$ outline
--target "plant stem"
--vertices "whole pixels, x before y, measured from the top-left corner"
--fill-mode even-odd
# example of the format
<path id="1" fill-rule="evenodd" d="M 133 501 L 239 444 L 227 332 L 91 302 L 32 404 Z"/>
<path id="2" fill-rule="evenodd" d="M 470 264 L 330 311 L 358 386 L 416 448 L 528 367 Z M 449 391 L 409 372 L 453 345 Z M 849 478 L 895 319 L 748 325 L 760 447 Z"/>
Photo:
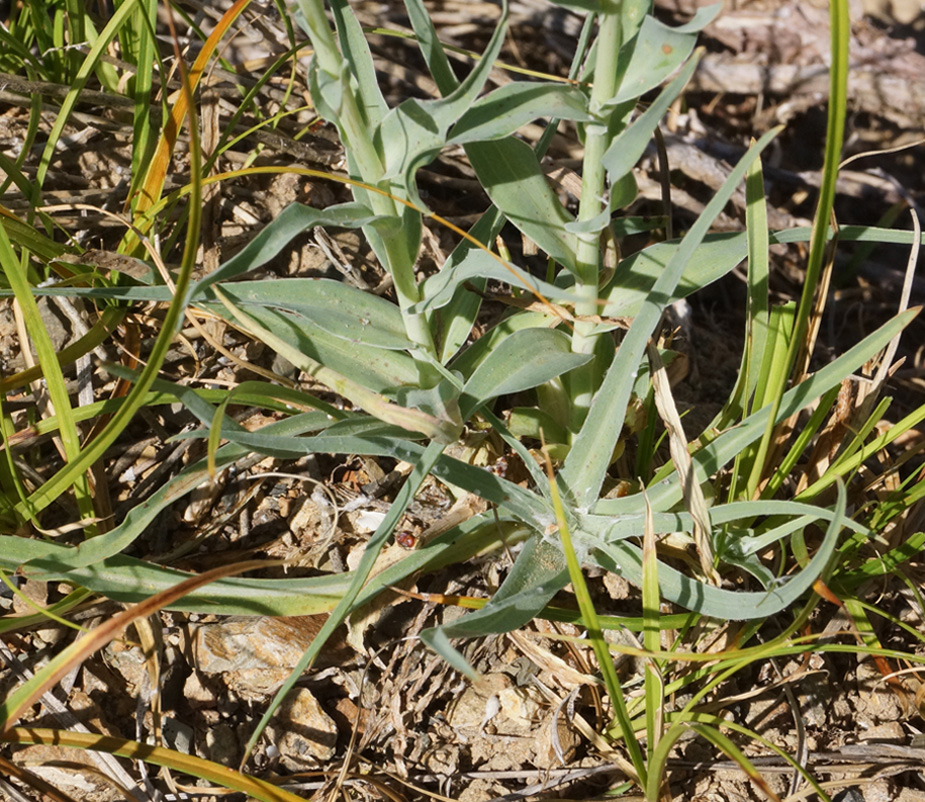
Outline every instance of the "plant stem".
<path id="1" fill-rule="evenodd" d="M 344 145 L 357 166 L 362 180 L 375 185 L 384 172 L 384 166 L 374 145 L 348 76 L 344 74 L 346 66 L 325 13 L 322 0 L 300 0 L 299 4 L 307 22 L 317 67 L 333 81 L 340 83 L 339 107 L 335 110 L 338 116 L 333 122 L 337 125 Z M 387 202 L 392 205 L 388 198 L 382 198 Z"/>
<path id="2" fill-rule="evenodd" d="M 608 113 L 604 105 L 616 95 L 618 84 L 618 58 L 622 43 L 623 31 L 621 9 L 623 0 L 602 3 L 601 21 L 590 101 L 590 111 L 600 117 L 599 121 L 587 127 L 581 194 L 578 216 L 578 222 L 590 220 L 599 215 L 605 207 L 604 197 L 605 173 L 602 159 L 613 135 L 608 124 Z M 597 303 L 600 262 L 599 238 L 594 234 L 584 233 L 579 237 L 575 294 L 577 314 L 592 316 L 598 313 Z M 571 427 L 576 432 L 584 420 L 591 405 L 596 383 L 594 360 L 570 374 L 573 405 Z M 577 321 L 572 342 L 572 351 L 578 353 L 592 353 L 598 336 L 594 323 Z"/>
<path id="3" fill-rule="evenodd" d="M 339 49 L 321 0 L 298 0 L 308 26 L 317 67 L 330 81 L 339 83 L 339 101 L 334 122 L 337 126 L 345 148 L 350 155 L 362 181 L 378 188 L 394 192 L 394 187 L 384 185 L 385 165 L 374 143 L 370 127 L 359 105 L 356 91 L 346 70 L 345 60 Z M 429 360 L 435 357 L 436 350 L 427 319 L 423 314 L 408 312 L 409 308 L 421 300 L 420 291 L 413 270 L 418 253 L 412 252 L 411 239 L 402 223 L 403 208 L 389 197 L 371 192 L 367 196 L 367 202 L 375 214 L 390 219 L 386 224 L 375 228 L 385 249 L 386 267 L 392 277 L 406 332 L 420 353 L 413 355 L 418 366 L 422 386 L 432 386 L 439 378 Z"/>
<path id="4" fill-rule="evenodd" d="M 395 290 L 407 335 L 423 352 L 431 357 L 436 357 L 436 348 L 427 318 L 421 313 L 410 312 L 409 307 L 420 302 L 421 298 L 420 288 L 415 277 L 414 268 L 416 254 L 410 253 L 408 237 L 404 235 L 400 213 L 393 202 L 388 198 L 370 192 L 374 212 L 377 211 L 375 198 L 380 199 L 391 206 L 395 217 L 394 226 L 389 226 L 389 230 L 377 229 L 386 251 L 389 270 L 392 276 Z M 436 373 L 429 362 L 420 360 L 415 355 L 415 360 L 424 374 L 436 377 Z"/>

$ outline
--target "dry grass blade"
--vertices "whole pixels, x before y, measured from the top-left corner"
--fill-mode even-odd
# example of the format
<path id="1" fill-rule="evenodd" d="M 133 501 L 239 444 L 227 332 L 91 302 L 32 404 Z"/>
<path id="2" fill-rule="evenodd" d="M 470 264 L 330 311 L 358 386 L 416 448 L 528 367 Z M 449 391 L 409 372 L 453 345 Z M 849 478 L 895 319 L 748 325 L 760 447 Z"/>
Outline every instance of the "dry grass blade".
<path id="1" fill-rule="evenodd" d="M 89 733 L 90 731 L 58 698 L 53 692 L 49 691 L 42 694 L 41 703 L 50 712 L 62 727 L 72 731 Z M 134 789 L 135 784 L 133 778 L 114 757 L 105 753 L 90 752 L 89 756 L 107 777 L 119 783 L 125 788 Z M 6 663 L 21 680 L 28 682 L 35 675 L 26 667 L 21 665 L 4 643 L 0 642 L 0 655 Z M 126 795 L 139 799 L 143 798 L 140 792 L 134 793 L 130 792 Z"/>
<path id="2" fill-rule="evenodd" d="M 0 771 L 8 777 L 17 779 L 24 784 L 43 794 L 55 802 L 75 802 L 73 798 L 55 788 L 43 779 L 19 766 L 0 757 Z M 28 796 L 10 796 L 15 800 L 28 800 Z"/>
<path id="3" fill-rule="evenodd" d="M 720 579 L 714 565 L 714 558 L 711 540 L 711 527 L 708 507 L 702 490 L 697 481 L 682 424 L 672 396 L 668 376 L 656 347 L 650 342 L 646 347 L 651 366 L 655 405 L 668 433 L 670 453 L 682 482 L 685 505 L 690 512 L 694 523 L 693 534 L 703 574 L 715 585 L 719 585 Z"/>
<path id="4" fill-rule="evenodd" d="M 691 726 L 707 740 L 727 754 L 762 792 L 767 798 L 776 802 L 781 802 L 780 798 L 773 790 L 767 781 L 754 765 L 736 745 L 726 736 L 717 729 L 706 725 L 695 724 Z"/>
<path id="5" fill-rule="evenodd" d="M 304 802 L 301 797 L 277 787 L 270 783 L 208 760 L 167 749 L 122 738 L 41 728 L 12 727 L 0 737 L 2 741 L 23 744 L 52 744 L 69 747 L 103 751 L 117 756 L 143 760 L 154 765 L 169 766 L 175 769 L 210 781 L 216 785 L 245 793 L 264 802 Z M 62 802 L 70 802 L 68 798 L 59 793 L 53 798 Z"/>
<path id="6" fill-rule="evenodd" d="M 237 0 L 236 4 L 227 10 L 205 43 L 189 73 L 189 91 L 179 93 L 171 112 L 169 120 L 159 141 L 140 192 L 139 200 L 135 211 L 137 215 L 147 211 L 160 199 L 169 165 L 170 158 L 188 111 L 189 101 L 218 45 L 230 26 L 251 0 Z"/>
<path id="7" fill-rule="evenodd" d="M 835 235 L 826 244 L 822 268 L 819 279 L 819 287 L 816 293 L 808 318 L 806 334 L 804 340 L 798 344 L 797 354 L 795 364 L 795 375 L 799 381 L 806 376 L 809 369 L 811 359 L 814 353 L 828 299 L 838 241 L 838 225 L 833 213 L 831 224 Z"/>
<path id="8" fill-rule="evenodd" d="M 0 732 L 6 732 L 47 690 L 53 686 L 75 666 L 118 636 L 132 623 L 140 618 L 148 616 L 180 599 L 187 594 L 216 580 L 248 571 L 267 567 L 268 562 L 264 560 L 244 562 L 221 567 L 184 581 L 128 609 L 81 637 L 54 658 L 30 681 L 9 695 L 0 706 Z"/>
<path id="9" fill-rule="evenodd" d="M 899 315 L 908 308 L 913 285 L 913 281 L 921 247 L 921 225 L 915 209 L 910 209 L 913 225 L 914 239 L 907 262 L 899 305 L 897 312 Z M 883 357 L 877 371 L 868 394 L 872 399 L 869 405 L 872 405 L 893 369 L 893 361 L 899 346 L 900 337 L 898 336 L 892 340 Z M 869 411 L 865 408 L 864 412 Z"/>

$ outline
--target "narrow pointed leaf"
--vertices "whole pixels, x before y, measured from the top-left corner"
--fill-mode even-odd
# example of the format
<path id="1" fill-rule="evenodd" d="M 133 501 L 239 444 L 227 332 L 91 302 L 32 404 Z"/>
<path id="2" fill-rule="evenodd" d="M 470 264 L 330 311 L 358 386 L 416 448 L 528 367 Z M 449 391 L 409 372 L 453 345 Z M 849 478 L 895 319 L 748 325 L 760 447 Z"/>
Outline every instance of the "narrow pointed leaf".
<path id="1" fill-rule="evenodd" d="M 299 203 L 293 203 L 287 207 L 240 251 L 216 270 L 195 284 L 191 296 L 194 300 L 202 299 L 207 288 L 219 282 L 233 278 L 264 265 L 279 254 L 294 238 L 308 229 L 317 226 L 330 226 L 350 228 L 358 228 L 379 219 L 366 207 L 357 203 L 343 203 L 321 210 Z"/>
<path id="2" fill-rule="evenodd" d="M 474 672 L 458 655 L 449 642 L 449 638 L 474 637 L 512 631 L 533 619 L 548 603 L 555 594 L 569 583 L 569 576 L 564 555 L 559 545 L 554 545 L 540 538 L 533 538 L 526 543 L 506 579 L 487 605 L 480 610 L 470 613 L 452 624 L 424 631 L 421 635 L 422 640 L 446 659 L 472 676 Z"/>
<path id="3" fill-rule="evenodd" d="M 916 307 L 898 315 L 832 362 L 821 368 L 799 385 L 786 392 L 780 404 L 778 420 L 784 420 L 813 402 L 829 390 L 839 385 L 844 377 L 857 370 L 909 324 L 921 311 Z M 759 439 L 765 430 L 771 410 L 770 404 L 751 415 L 739 425 L 726 431 L 692 455 L 698 481 L 704 482 L 731 461 L 749 445 Z M 677 475 L 655 484 L 647 493 L 655 510 L 667 510 L 680 501 L 682 494 Z M 594 507 L 594 513 L 611 516 L 643 513 L 644 503 L 639 494 L 618 499 L 601 500 Z"/>
<path id="4" fill-rule="evenodd" d="M 512 82 L 494 91 L 474 104 L 453 127 L 448 144 L 465 144 L 471 142 L 499 139 L 514 133 L 523 126 L 539 118 L 551 117 L 586 122 L 593 119 L 588 110 L 588 99 L 584 90 L 568 86 Z"/>
<path id="5" fill-rule="evenodd" d="M 479 407 L 498 396 L 519 392 L 539 385 L 590 361 L 593 355 L 572 353 L 568 336 L 559 331 L 547 329 L 526 329 L 514 333 L 500 343 L 478 367 L 465 385 L 463 392 L 463 418 L 468 419 Z"/>
<path id="6" fill-rule="evenodd" d="M 826 534 L 814 557 L 804 569 L 779 586 L 766 591 L 757 592 L 724 590 L 695 580 L 663 563 L 659 567 L 659 587 L 664 598 L 686 608 L 720 620 L 750 620 L 773 615 L 789 607 L 807 591 L 826 568 L 837 546 L 839 534 L 843 527 L 846 499 L 844 487 L 839 480 L 839 495 Z M 600 544 L 595 554 L 597 563 L 603 568 L 622 576 L 639 587 L 643 580 L 643 557 L 641 549 L 628 541 Z"/>
<path id="7" fill-rule="evenodd" d="M 623 425 L 635 375 L 638 371 L 647 342 L 671 298 L 689 260 L 701 244 L 715 218 L 726 204 L 750 165 L 777 134 L 776 129 L 765 134 L 738 164 L 685 237 L 658 278 L 622 343 L 592 406 L 589 414 L 565 462 L 562 475 L 578 507 L 597 499 Z"/>
<path id="8" fill-rule="evenodd" d="M 351 344 L 361 344 L 374 348 L 403 351 L 413 349 L 413 344 L 406 335 L 400 311 L 396 305 L 378 296 L 336 280 L 291 278 L 283 280 L 274 279 L 223 285 L 221 290 L 237 306 L 251 312 L 254 306 L 286 311 L 296 325 L 316 326 L 337 338 Z"/>

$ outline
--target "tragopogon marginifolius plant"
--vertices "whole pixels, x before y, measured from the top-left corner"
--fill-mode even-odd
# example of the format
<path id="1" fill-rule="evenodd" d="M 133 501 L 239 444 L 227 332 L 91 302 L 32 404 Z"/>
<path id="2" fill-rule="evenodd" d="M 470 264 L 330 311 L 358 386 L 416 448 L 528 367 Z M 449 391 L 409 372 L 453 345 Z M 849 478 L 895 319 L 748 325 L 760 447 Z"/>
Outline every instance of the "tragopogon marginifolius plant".
<path id="1" fill-rule="evenodd" d="M 670 105 L 679 96 L 696 67 L 695 36 L 718 10 L 704 9 L 682 28 L 669 28 L 650 15 L 647 2 L 562 2 L 591 12 L 577 46 L 570 82 L 514 82 L 484 91 L 505 36 L 506 6 L 487 48 L 464 80 L 458 80 L 421 1 L 405 2 L 416 40 L 442 97 L 386 106 L 363 31 L 344 0 L 332 0 L 333 30 L 321 0 L 300 0 L 299 15 L 315 49 L 308 76 L 316 109 L 338 129 L 345 147 L 354 202 L 321 211 L 292 206 L 274 225 L 282 234 L 321 224 L 361 227 L 395 287 L 396 304 L 330 280 L 217 283 L 253 266 L 255 256 L 233 260 L 200 286 L 220 298 L 211 305 L 374 417 L 354 416 L 298 443 L 298 450 L 385 454 L 412 462 L 418 467 L 376 535 L 330 626 L 352 606 L 379 547 L 427 472 L 494 503 L 505 537 L 527 541 L 504 585 L 483 610 L 427 637 L 448 659 L 465 668 L 446 638 L 515 628 L 542 610 L 556 592 L 577 577 L 567 569 L 560 533 L 568 526 L 570 547 L 585 561 L 642 582 L 642 552 L 630 538 L 641 536 L 646 503 L 651 505 L 655 533 L 692 532 L 702 567 L 693 578 L 661 563 L 656 574 L 662 597 L 717 618 L 758 618 L 792 604 L 824 570 L 844 521 L 842 512 L 783 502 L 736 502 L 709 509 L 700 485 L 781 420 L 832 388 L 901 329 L 909 317 L 901 317 L 778 399 L 774 413 L 765 405 L 712 439 L 690 458 L 679 425 L 670 426 L 674 463 L 643 496 L 601 499 L 609 468 L 618 452 L 632 397 L 646 398 L 653 376 L 661 370 L 658 351 L 646 353 L 666 305 L 734 268 L 747 254 L 751 241 L 746 235 L 710 237 L 710 225 L 750 169 L 760 177 L 757 158 L 776 132 L 768 132 L 752 146 L 682 241 L 654 245 L 613 266 L 605 258 L 606 245 L 632 225 L 613 218 L 637 193 L 632 171 Z M 462 146 L 493 205 L 435 274 L 420 283 L 414 275 L 426 207 L 417 190 L 416 172 L 448 147 Z M 716 587 L 716 560 L 731 559 L 764 582 L 774 579 L 741 540 L 728 552 L 714 555 L 713 528 L 747 527 L 758 515 L 770 521 L 759 540 L 766 545 L 813 521 L 823 521 L 828 535 L 803 572 L 769 591 L 734 592 Z M 489 421 L 524 459 L 536 488 L 529 491 L 441 454 L 477 413 Z M 558 119 L 576 122 L 585 144 L 579 212 L 573 217 L 546 179 L 540 162 Z M 546 305 L 511 313 L 477 341 L 467 345 L 480 304 L 478 292 L 492 278 L 542 298 Z M 509 221 L 548 255 L 553 266 L 546 280 L 535 279 L 487 251 L 504 221 Z M 424 549 L 431 566 L 456 558 L 499 531 L 495 519 L 482 515 Z M 514 434 L 490 410 L 493 398 L 537 387 L 541 407 L 518 412 Z M 563 460 L 553 486 L 517 436 L 548 433 Z M 546 120 L 547 133 L 534 148 L 515 135 L 521 125 Z M 421 567 L 423 557 L 411 557 L 376 580 L 393 581 Z M 643 110 L 638 100 L 667 82 Z M 613 332 L 628 319 L 632 322 L 618 343 Z M 674 406 L 667 402 L 658 411 L 669 422 Z"/>
<path id="2" fill-rule="evenodd" d="M 317 579 L 221 580 L 175 605 L 218 612 L 288 614 L 335 608 L 282 695 L 352 608 L 417 572 L 457 563 L 475 554 L 521 542 L 513 568 L 486 607 L 426 636 L 430 644 L 462 670 L 469 670 L 448 639 L 514 629 L 539 614 L 569 582 L 580 595 L 582 564 L 614 572 L 643 587 L 650 631 L 657 633 L 659 598 L 719 619 L 759 619 L 793 605 L 825 571 L 844 527 L 864 538 L 867 528 L 848 519 L 840 477 L 847 463 L 823 475 L 812 491 L 833 494 L 831 506 L 761 497 L 768 464 L 761 447 L 777 424 L 836 391 L 842 381 L 897 336 L 914 314 L 904 312 L 817 372 L 773 381 L 768 353 L 785 340 L 788 321 L 805 313 L 769 309 L 766 283 L 750 280 L 750 348 L 743 380 L 710 434 L 690 449 L 664 381 L 662 357 L 654 342 L 665 306 L 725 274 L 747 257 L 752 277 L 766 270 L 768 242 L 809 238 L 809 232 L 768 233 L 758 156 L 777 132 L 767 132 L 749 149 L 682 240 L 657 243 L 619 262 L 613 244 L 639 224 L 618 216 L 637 194 L 632 171 L 670 105 L 679 97 L 696 66 L 695 37 L 718 9 L 702 9 L 686 26 L 671 28 L 653 18 L 648 3 L 579 0 L 557 4 L 589 12 L 567 83 L 537 80 L 487 88 L 506 33 L 507 3 L 484 54 L 459 81 L 421 0 L 405 0 L 416 41 L 441 96 L 387 107 L 364 32 L 345 0 L 330 0 L 333 28 L 321 0 L 299 0 L 298 16 L 313 45 L 308 81 L 317 111 L 337 129 L 344 145 L 353 200 L 321 210 L 293 203 L 235 256 L 175 301 L 205 307 L 243 328 L 353 404 L 351 412 L 337 409 L 304 392 L 250 381 L 218 401 L 213 396 L 161 382 L 150 387 L 182 402 L 207 427 L 213 426 L 210 460 L 192 465 L 111 531 L 75 547 L 0 537 L 0 566 L 15 568 L 28 561 L 34 578 L 63 578 L 126 600 L 160 589 L 178 580 L 178 572 L 118 556 L 165 506 L 216 470 L 253 452 L 292 457 L 312 452 L 385 455 L 415 466 L 352 575 Z M 462 146 L 493 206 L 465 235 L 438 272 L 420 281 L 416 274 L 424 217 L 431 216 L 417 189 L 416 173 L 445 149 Z M 277 255 L 299 232 L 320 225 L 361 229 L 394 285 L 394 301 L 327 279 L 237 280 Z M 369 579 L 377 555 L 428 474 L 494 505 Z M 633 400 L 650 398 L 670 437 L 671 457 L 642 492 L 608 499 L 607 482 L 628 431 Z M 493 427 L 525 464 L 532 481 L 524 487 L 443 453 L 476 418 Z M 576 123 L 585 147 L 577 215 L 563 205 L 540 164 L 559 119 Z M 542 280 L 488 250 L 507 221 L 550 257 L 550 271 Z M 814 552 L 793 575 L 778 578 L 758 556 L 813 524 L 825 533 Z M 472 338 L 484 290 L 490 279 L 542 300 L 528 309 L 515 307 L 479 339 Z M 622 702 L 617 677 L 604 666 L 604 676 L 637 779 L 658 794 L 634 732 L 641 726 Z M 711 236 L 713 220 L 748 176 L 748 232 Z M 231 402 L 266 403 L 288 418 L 248 433 L 223 414 Z M 686 572 L 655 558 L 656 537 L 687 532 L 698 559 Z M 536 390 L 537 405 L 497 415 L 493 402 L 502 396 Z M 751 590 L 722 589 L 716 580 L 728 564 L 752 580 Z M 555 461 L 545 472 L 523 442 L 542 434 Z M 119 298 L 170 299 L 165 287 L 119 288 Z M 548 127 L 534 147 L 517 136 L 518 129 L 540 119 Z M 712 494 L 710 484 L 730 465 L 741 479 Z M 582 619 L 600 647 L 600 625 L 582 597 Z M 651 726 L 647 759 L 661 760 L 655 727 Z M 844 60 L 835 58 L 832 82 L 844 81 Z M 825 227 L 814 234 L 814 247 L 825 245 Z M 842 240 L 871 234 L 842 229 Z M 844 14 L 843 3 L 834 2 L 833 20 Z"/>
<path id="3" fill-rule="evenodd" d="M 692 54 L 697 31 L 715 15 L 718 7 L 702 10 L 686 27 L 671 29 L 649 16 L 647 2 L 561 4 L 600 11 L 588 17 L 587 34 L 598 19 L 597 37 L 581 36 L 570 83 L 547 81 L 515 82 L 484 92 L 506 31 L 506 4 L 487 49 L 464 81 L 458 81 L 421 2 L 406 3 L 419 46 L 443 97 L 430 100 L 409 99 L 389 109 L 377 84 L 372 58 L 361 28 L 346 2 L 333 2 L 334 31 L 319 0 L 299 2 L 299 15 L 314 48 L 308 79 L 318 112 L 337 127 L 345 148 L 355 202 L 312 214 L 303 210 L 287 225 L 359 225 L 394 284 L 396 305 L 334 282 L 303 282 L 301 286 L 276 287 L 267 282 L 221 288 L 228 315 L 378 418 L 449 443 L 458 436 L 462 422 L 502 392 L 539 386 L 544 409 L 514 417 L 517 433 L 536 433 L 541 425 L 564 454 L 578 435 L 612 360 L 614 318 L 636 314 L 656 277 L 657 263 L 640 258 L 619 268 L 604 268 L 601 243 L 613 241 L 612 215 L 636 197 L 632 171 L 662 115 L 679 95 L 697 63 Z M 415 276 L 425 206 L 417 191 L 416 172 L 445 149 L 462 145 L 494 205 L 435 275 L 420 283 Z M 558 119 L 578 123 L 587 145 L 578 217 L 568 213 L 539 165 Z M 480 306 L 479 290 L 493 277 L 545 299 L 549 312 L 513 314 L 472 347 L 464 349 Z M 487 247 L 507 219 L 547 253 L 556 266 L 554 282 L 539 281 L 488 252 Z M 687 266 L 685 292 L 728 270 L 738 255 L 733 247 L 717 263 Z M 506 342 L 504 363 L 494 365 L 495 386 L 485 377 L 469 388 L 465 385 L 501 342 Z M 519 128 L 538 119 L 547 121 L 547 133 L 534 149 L 514 135 Z M 634 118 L 638 99 L 674 76 L 643 113 Z M 547 330 L 557 311 L 570 322 L 553 333 Z M 234 272 L 227 269 L 209 284 Z"/>

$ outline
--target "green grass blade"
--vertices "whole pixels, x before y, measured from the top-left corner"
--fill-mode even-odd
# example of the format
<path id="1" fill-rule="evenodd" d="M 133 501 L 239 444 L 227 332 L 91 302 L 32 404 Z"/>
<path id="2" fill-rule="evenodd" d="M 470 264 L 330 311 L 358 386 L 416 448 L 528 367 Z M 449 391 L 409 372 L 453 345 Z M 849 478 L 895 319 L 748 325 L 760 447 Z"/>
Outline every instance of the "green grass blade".
<path id="1" fill-rule="evenodd" d="M 796 310 L 796 306 L 791 302 L 770 310 L 767 345 L 761 365 L 752 404 L 753 408 L 761 408 L 768 404 L 774 405 L 781 391 L 785 386 L 788 373 L 788 365 L 786 357 L 790 347 Z M 765 432 L 760 442 L 750 450 L 747 459 L 749 470 L 745 492 L 746 498 L 754 498 L 764 475 L 773 432 L 779 420 L 775 410 L 768 420 Z"/>
<path id="2" fill-rule="evenodd" d="M 154 84 L 154 71 L 159 59 L 155 30 L 157 22 L 157 0 L 139 0 L 131 22 L 121 32 L 124 50 L 137 68 L 129 84 L 129 91 L 134 101 L 133 118 L 132 185 L 128 196 L 134 200 L 139 183 L 143 180 L 148 162 L 153 154 L 156 137 L 156 129 L 151 114 L 151 103 Z M 167 73 L 162 69 L 162 75 Z"/>
<path id="3" fill-rule="evenodd" d="M 723 734 L 717 729 L 711 726 L 696 723 L 691 725 L 694 730 L 725 753 L 729 758 L 739 765 L 752 782 L 759 787 L 766 796 L 775 802 L 780 802 L 780 798 L 771 788 L 767 782 L 754 765 L 736 745 L 733 741 Z"/>
<path id="4" fill-rule="evenodd" d="M 911 309 L 893 318 L 835 360 L 821 368 L 802 383 L 786 392 L 778 411 L 778 419 L 786 418 L 810 404 L 826 392 L 839 385 L 843 378 L 859 368 L 916 318 L 920 309 Z M 758 440 L 771 419 L 772 405 L 767 405 L 752 415 L 740 425 L 724 432 L 692 455 L 698 480 L 704 483 L 750 444 Z M 665 476 L 658 472 L 649 492 L 649 499 L 656 511 L 669 509 L 682 499 L 682 491 L 676 474 L 664 482 Z M 594 513 L 611 516 L 634 514 L 641 515 L 644 511 L 644 502 L 637 494 L 618 499 L 601 500 L 593 508 Z"/>
<path id="5" fill-rule="evenodd" d="M 91 48 L 70 84 L 70 89 L 62 104 L 51 129 L 37 169 L 36 184 L 39 188 L 43 185 L 46 173 L 54 157 L 56 146 L 83 89 L 89 79 L 96 69 L 105 50 L 134 10 L 137 0 L 125 0 L 115 11 Z"/>
<path id="6" fill-rule="evenodd" d="M 614 661 L 604 637 L 571 537 L 568 523 L 550 462 L 547 463 L 549 484 L 553 507 L 555 511 L 559 535 L 575 597 L 588 633 L 588 637 L 600 667 L 608 695 L 614 708 L 615 716 L 640 785 L 645 786 L 647 775 L 646 761 L 628 713 L 622 687 L 616 669 Z"/>
<path id="7" fill-rule="evenodd" d="M 822 477 L 801 493 L 798 498 L 802 500 L 810 500 L 834 482 L 836 476 L 843 476 L 850 472 L 857 470 L 864 462 L 903 435 L 920 424 L 925 417 L 925 407 L 921 406 L 899 421 L 869 443 L 850 454 L 838 459 Z"/>
<path id="8" fill-rule="evenodd" d="M 24 502 L 17 503 L 17 511 L 22 515 L 35 514 L 48 506 L 94 463 L 101 458 L 134 417 L 154 381 L 182 320 L 185 308 L 184 299 L 190 289 L 192 261 L 188 259 L 178 275 L 176 285 L 176 296 L 167 309 L 160 333 L 154 343 L 146 365 L 125 403 L 113 416 L 105 428 L 84 448 L 79 457 L 59 471 L 37 490 Z"/>
<path id="9" fill-rule="evenodd" d="M 12 514 L 15 500 L 24 500 L 28 495 L 20 475 L 20 471 L 16 464 L 14 452 L 11 443 L 11 438 L 15 432 L 15 428 L 11 415 L 4 406 L 4 398 L 0 395 L 0 435 L 2 435 L 3 451 L 0 461 L 0 513 L 10 527 L 16 526 L 18 522 L 16 516 Z"/>
<path id="10" fill-rule="evenodd" d="M 833 405 L 837 399 L 840 388 L 833 388 L 822 396 L 816 408 L 791 444 L 788 451 L 771 477 L 761 494 L 765 498 L 772 498 L 785 482 L 800 459 L 804 457 L 806 450 L 812 441 L 824 426 L 825 418 L 831 413 Z"/>
<path id="11" fill-rule="evenodd" d="M 654 524 L 651 507 L 647 505 L 645 528 L 643 540 L 642 561 L 643 647 L 650 652 L 661 651 L 660 605 L 661 601 L 658 579 L 659 562 L 657 556 Z M 654 751 L 663 734 L 663 725 L 664 685 L 659 666 L 654 659 L 650 658 L 645 660 L 644 683 L 645 714 L 647 741 L 647 761 L 651 766 Z"/>
<path id="12" fill-rule="evenodd" d="M 847 0 L 834 0 L 830 5 L 832 59 L 830 71 L 830 91 L 824 163 L 821 179 L 820 191 L 811 233 L 809 258 L 801 298 L 798 304 L 793 333 L 788 346 L 784 372 L 773 389 L 775 406 L 779 405 L 787 380 L 795 370 L 801 374 L 804 367 L 796 362 L 805 348 L 810 316 L 812 312 L 825 258 L 843 141 L 846 112 L 850 26 Z M 762 439 L 749 481 L 749 492 L 753 493 L 759 483 L 776 429 L 769 425 Z M 775 409 L 772 420 L 778 419 Z"/>
<path id="13" fill-rule="evenodd" d="M 821 177 L 820 192 L 813 222 L 809 259 L 793 337 L 788 354 L 789 370 L 793 369 L 798 351 L 803 345 L 826 254 L 826 248 L 844 137 L 847 101 L 847 86 L 849 70 L 850 19 L 847 0 L 833 0 L 830 4 L 831 48 L 830 84 L 824 163 Z"/>
<path id="14" fill-rule="evenodd" d="M 747 403 L 755 391 L 769 336 L 769 253 L 770 243 L 761 159 L 755 161 L 746 178 L 746 231 L 748 243 L 748 259 L 747 263 L 748 297 L 745 347 L 737 383 L 723 416 L 713 425 L 723 430 L 729 422 L 740 420 L 745 414 L 751 411 Z"/>
<path id="15" fill-rule="evenodd" d="M 761 744 L 778 755 L 790 765 L 794 771 L 799 773 L 804 779 L 815 791 L 819 798 L 820 802 L 833 802 L 821 785 L 807 768 L 778 746 L 764 737 L 759 733 L 749 728 L 724 718 L 706 713 L 696 713 L 690 715 L 690 721 L 711 723 L 715 728 L 723 727 L 731 730 Z"/>
<path id="16" fill-rule="evenodd" d="M 645 788 L 645 800 L 657 800 L 661 799 L 660 793 L 670 754 L 678 740 L 689 731 L 689 726 L 684 722 L 676 722 L 660 740 L 653 746 L 649 766 L 648 782 Z"/>
<path id="17" fill-rule="evenodd" d="M 35 347 L 37 359 L 59 422 L 59 432 L 66 459 L 70 463 L 77 461 L 81 453 L 80 434 L 73 417 L 71 403 L 63 374 L 60 368 L 56 351 L 46 328 L 26 275 L 27 252 L 23 252 L 22 259 L 18 258 L 4 228 L 0 225 L 0 261 L 5 267 L 5 274 L 16 296 L 31 343 Z M 73 475 L 73 485 L 80 515 L 88 521 L 96 517 L 90 491 L 89 479 L 84 471 Z M 23 512 L 32 521 L 38 511 L 30 505 Z M 88 524 L 87 535 L 95 534 L 95 526 Z M 20 344 L 22 348 L 29 348 L 31 344 L 27 341 Z"/>
<path id="18" fill-rule="evenodd" d="M 62 599 L 36 611 L 32 614 L 21 614 L 0 619 L 0 635 L 48 623 L 52 620 L 60 623 L 64 626 L 81 629 L 75 624 L 62 617 L 68 612 L 91 598 L 93 592 L 85 588 L 80 588 L 69 593 Z M 25 600 L 27 605 L 35 609 L 36 605 L 16 587 L 4 573 L 2 580 L 10 589 Z"/>

